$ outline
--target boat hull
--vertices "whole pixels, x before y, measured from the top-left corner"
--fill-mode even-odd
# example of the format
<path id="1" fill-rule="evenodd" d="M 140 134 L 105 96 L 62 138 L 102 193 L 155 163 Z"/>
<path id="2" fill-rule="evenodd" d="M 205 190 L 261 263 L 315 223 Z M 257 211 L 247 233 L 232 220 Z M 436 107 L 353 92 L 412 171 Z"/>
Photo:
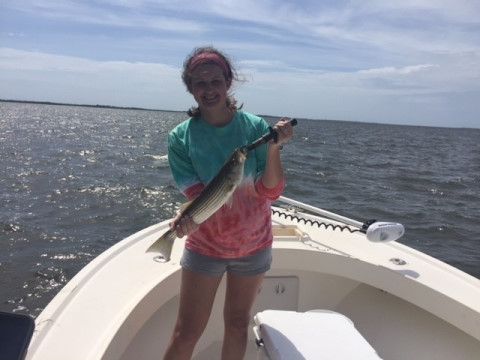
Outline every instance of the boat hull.
<path id="1" fill-rule="evenodd" d="M 387 359 L 431 359 L 434 353 L 436 359 L 477 359 L 480 352 L 480 286 L 478 280 L 437 260 L 398 243 L 371 243 L 362 233 L 327 229 L 297 220 L 302 214 L 281 216 L 289 211 L 279 209 L 273 216 L 274 236 L 272 269 L 267 273 L 252 314 L 268 309 L 283 309 L 303 312 L 314 309 L 326 309 L 342 313 L 351 319 L 360 333 L 375 349 L 380 357 Z M 146 229 L 124 240 L 102 254 L 72 279 L 37 319 L 37 330 L 27 355 L 29 360 L 81 360 L 158 359 L 163 354 L 172 331 L 177 313 L 181 270 L 179 263 L 184 241 L 178 239 L 173 248 L 171 261 L 166 263 L 155 262 L 155 255 L 145 251 L 168 226 L 167 221 Z M 198 360 L 218 358 L 223 334 L 223 304 L 226 283 L 222 281 L 217 294 L 209 323 L 195 350 L 194 358 Z M 262 357 L 254 343 L 253 331 L 250 335 L 247 359 Z M 329 220 L 315 217 L 319 221 L 325 222 Z"/>

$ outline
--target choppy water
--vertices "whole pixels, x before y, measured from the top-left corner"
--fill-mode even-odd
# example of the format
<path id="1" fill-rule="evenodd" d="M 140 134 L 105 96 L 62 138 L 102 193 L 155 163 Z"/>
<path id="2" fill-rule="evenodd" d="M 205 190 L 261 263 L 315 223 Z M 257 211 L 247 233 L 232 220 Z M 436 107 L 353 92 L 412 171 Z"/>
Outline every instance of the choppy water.
<path id="1" fill-rule="evenodd" d="M 134 232 L 172 216 L 176 207 L 184 200 L 175 187 L 169 171 L 165 138 L 167 132 L 186 117 L 182 113 L 14 103 L 0 103 L 0 310 L 37 315 L 70 278 L 101 252 Z M 294 139 L 282 152 L 288 183 L 285 195 L 361 221 L 373 218 L 404 223 L 407 232 L 400 241 L 457 267 L 480 279 L 480 130 L 401 126 L 314 120 L 300 120 Z"/>

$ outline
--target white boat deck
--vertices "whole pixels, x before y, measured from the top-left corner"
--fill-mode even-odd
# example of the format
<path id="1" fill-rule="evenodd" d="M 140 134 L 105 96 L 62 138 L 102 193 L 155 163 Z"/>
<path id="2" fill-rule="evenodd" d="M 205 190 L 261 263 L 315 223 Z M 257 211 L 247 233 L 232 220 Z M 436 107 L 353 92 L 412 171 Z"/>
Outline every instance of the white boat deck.
<path id="1" fill-rule="evenodd" d="M 154 254 L 144 252 L 168 226 L 167 221 L 148 228 L 125 239 L 97 258 L 72 279 L 37 319 L 37 326 L 27 359 L 32 360 L 49 360 L 128 359 L 150 337 L 157 340 L 155 346 L 163 349 L 170 334 L 150 334 L 130 347 L 131 342 L 157 321 L 174 322 L 180 275 L 179 259 L 183 248 L 183 241 L 177 240 L 174 246 L 170 263 L 161 263 L 154 261 Z M 456 327 L 459 332 L 468 334 L 462 344 L 469 351 L 480 351 L 480 281 L 450 266 L 396 242 L 384 243 L 370 243 L 363 234 L 320 229 L 273 215 L 276 236 L 274 244 L 274 259 L 271 276 L 288 274 L 287 270 L 294 270 L 293 274 L 318 273 L 345 279 L 352 283 L 364 284 L 412 304 Z M 308 310 L 311 300 L 304 293 L 307 289 L 300 289 L 297 306 L 299 311 Z M 207 343 L 199 343 L 197 357 L 201 359 L 207 348 L 215 348 L 220 345 L 218 341 Z M 208 330 L 211 338 L 221 339 L 222 327 L 211 325 Z M 405 264 L 400 265 L 390 259 L 404 260 Z M 313 302 L 310 308 L 319 308 Z M 249 351 L 256 351 L 250 344 Z"/>

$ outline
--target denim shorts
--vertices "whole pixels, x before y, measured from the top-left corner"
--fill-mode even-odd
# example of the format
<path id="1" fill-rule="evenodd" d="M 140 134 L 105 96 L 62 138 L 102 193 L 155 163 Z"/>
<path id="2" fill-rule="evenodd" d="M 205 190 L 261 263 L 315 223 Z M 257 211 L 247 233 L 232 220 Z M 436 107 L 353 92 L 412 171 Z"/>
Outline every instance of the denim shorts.
<path id="1" fill-rule="evenodd" d="M 268 248 L 260 250 L 254 254 L 243 257 L 231 259 L 226 259 L 213 257 L 200 254 L 186 248 L 184 250 L 180 263 L 182 267 L 191 271 L 200 273 L 211 276 L 221 276 L 226 272 L 237 275 L 246 276 L 252 276 L 261 274 L 267 272 L 270 268 L 272 260 L 272 251 L 270 246 Z"/>

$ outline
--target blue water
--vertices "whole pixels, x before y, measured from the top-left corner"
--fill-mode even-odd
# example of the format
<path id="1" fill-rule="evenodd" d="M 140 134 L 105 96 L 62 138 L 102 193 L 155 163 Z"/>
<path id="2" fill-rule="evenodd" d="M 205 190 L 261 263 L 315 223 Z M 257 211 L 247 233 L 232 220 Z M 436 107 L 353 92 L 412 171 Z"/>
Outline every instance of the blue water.
<path id="1" fill-rule="evenodd" d="M 185 114 L 173 112 L 113 109 L 0 102 L 0 310 L 37 315 L 63 286 L 84 266 L 103 251 L 132 233 L 172 216 L 176 208 L 184 200 L 175 187 L 169 171 L 165 138 L 166 133 L 185 118 Z M 287 178 L 286 196 L 362 221 L 368 219 L 402 222 L 406 228 L 406 233 L 401 242 L 442 260 L 480 279 L 480 130 L 402 126 L 300 119 L 293 141 L 285 147 L 282 154 Z"/>

